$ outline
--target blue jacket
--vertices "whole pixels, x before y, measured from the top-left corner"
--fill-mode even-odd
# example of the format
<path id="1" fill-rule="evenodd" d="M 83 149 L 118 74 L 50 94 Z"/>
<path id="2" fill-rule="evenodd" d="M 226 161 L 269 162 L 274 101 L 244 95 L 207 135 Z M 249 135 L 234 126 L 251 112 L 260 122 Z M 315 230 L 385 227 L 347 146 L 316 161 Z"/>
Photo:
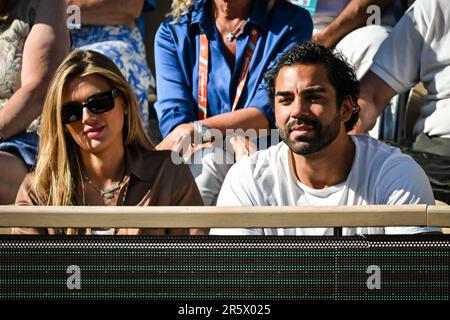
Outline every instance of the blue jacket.
<path id="1" fill-rule="evenodd" d="M 198 72 L 199 50 L 199 38 L 200 33 L 206 33 L 209 41 L 208 111 L 208 117 L 232 111 L 231 110 L 235 95 L 238 79 L 247 44 L 249 40 L 249 30 L 251 25 L 258 26 L 260 34 L 251 63 L 249 73 L 245 87 L 238 104 L 237 109 L 249 107 L 254 107 L 260 109 L 274 128 L 274 116 L 266 85 L 263 79 L 266 71 L 274 65 L 279 56 L 292 46 L 310 39 L 313 27 L 311 17 L 307 11 L 284 0 L 278 0 L 272 10 L 267 13 L 265 0 L 254 0 L 252 6 L 248 21 L 243 33 L 236 40 L 236 67 L 232 71 L 227 63 L 221 45 L 218 32 L 209 14 L 210 0 L 197 0 L 189 14 L 183 15 L 176 24 L 171 24 L 172 18 L 165 21 L 157 31 L 155 42 L 155 56 L 157 91 L 158 100 L 155 105 L 163 137 L 167 136 L 171 130 L 180 124 L 197 120 Z"/>

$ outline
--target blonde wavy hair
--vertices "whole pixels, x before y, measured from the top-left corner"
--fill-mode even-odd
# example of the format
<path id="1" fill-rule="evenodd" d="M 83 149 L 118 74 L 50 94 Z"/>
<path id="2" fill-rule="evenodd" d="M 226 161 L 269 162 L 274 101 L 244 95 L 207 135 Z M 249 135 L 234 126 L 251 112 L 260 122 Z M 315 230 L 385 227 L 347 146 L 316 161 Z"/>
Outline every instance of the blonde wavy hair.
<path id="1" fill-rule="evenodd" d="M 173 0 L 172 3 L 171 7 L 171 11 L 168 15 L 168 16 L 173 18 L 173 22 L 171 23 L 175 24 L 179 21 L 180 17 L 187 14 L 191 11 L 193 4 L 198 0 Z M 274 5 L 277 0 L 266 0 L 267 6 L 266 8 L 268 12 L 269 11 L 273 8 Z"/>
<path id="2" fill-rule="evenodd" d="M 97 75 L 102 77 L 115 88 L 119 91 L 127 109 L 127 113 L 123 129 L 124 146 L 137 146 L 145 150 L 153 150 L 154 148 L 145 132 L 140 119 L 136 98 L 131 88 L 118 68 L 109 58 L 95 51 L 89 51 L 76 50 L 69 54 L 58 68 L 49 86 L 41 117 L 41 133 L 37 163 L 32 186 L 35 190 L 39 197 L 39 202 L 47 205 L 64 206 L 79 205 L 74 202 L 74 193 L 82 184 L 79 157 L 79 147 L 66 130 L 62 120 L 62 108 L 64 91 L 68 83 L 75 78 L 80 78 L 90 75 Z"/>

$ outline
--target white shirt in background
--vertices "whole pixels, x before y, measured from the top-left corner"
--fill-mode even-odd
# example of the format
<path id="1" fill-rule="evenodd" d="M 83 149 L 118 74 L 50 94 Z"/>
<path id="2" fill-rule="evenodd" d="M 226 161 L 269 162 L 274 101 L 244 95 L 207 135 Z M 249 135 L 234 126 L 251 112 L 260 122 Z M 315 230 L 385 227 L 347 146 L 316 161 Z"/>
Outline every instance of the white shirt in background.
<path id="1" fill-rule="evenodd" d="M 386 82 L 397 92 L 402 93 L 415 86 L 418 82 L 422 81 L 428 91 L 426 103 L 416 124 L 414 130 L 415 134 L 424 133 L 430 136 L 436 136 L 444 138 L 450 138 L 450 0 L 416 0 L 395 27 L 390 35 L 382 44 L 374 58 L 371 70 Z"/>

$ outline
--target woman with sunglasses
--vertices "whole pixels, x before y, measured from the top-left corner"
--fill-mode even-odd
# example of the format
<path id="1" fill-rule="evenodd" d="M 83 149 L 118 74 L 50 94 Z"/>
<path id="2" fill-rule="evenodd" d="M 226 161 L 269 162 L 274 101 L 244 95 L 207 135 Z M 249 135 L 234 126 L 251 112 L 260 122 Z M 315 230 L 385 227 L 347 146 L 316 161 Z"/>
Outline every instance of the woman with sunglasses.
<path id="1" fill-rule="evenodd" d="M 202 205 L 201 197 L 189 169 L 186 165 L 175 165 L 171 160 L 171 152 L 155 151 L 144 131 L 140 118 L 136 100 L 132 90 L 114 63 L 102 54 L 92 51 L 82 51 L 78 50 L 71 53 L 64 61 L 57 71 L 49 88 L 42 115 L 42 129 L 36 170 L 26 177 L 19 191 L 16 201 L 16 205 L 72 205 L 107 206 L 136 205 L 142 206 L 163 205 L 167 206 L 188 205 Z M 13 233 L 70 234 L 178 234 L 187 233 L 187 230 L 143 229 L 52 229 L 16 228 Z"/>

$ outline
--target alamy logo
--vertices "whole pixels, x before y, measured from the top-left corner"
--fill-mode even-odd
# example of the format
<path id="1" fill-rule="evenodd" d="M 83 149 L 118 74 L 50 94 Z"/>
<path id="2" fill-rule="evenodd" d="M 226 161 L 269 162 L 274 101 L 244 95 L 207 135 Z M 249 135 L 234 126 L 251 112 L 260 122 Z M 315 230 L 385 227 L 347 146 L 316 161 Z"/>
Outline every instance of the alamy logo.
<path id="1" fill-rule="evenodd" d="M 67 28 L 70 30 L 79 29 L 81 28 L 81 10 L 79 6 L 75 5 L 71 5 L 67 7 L 67 11 L 65 12 L 69 15 L 66 21 Z"/>
<path id="2" fill-rule="evenodd" d="M 367 25 L 381 25 L 381 9 L 379 6 L 375 5 L 371 5 L 367 7 L 366 13 L 370 15 L 367 20 Z"/>
<path id="3" fill-rule="evenodd" d="M 81 271 L 80 267 L 75 265 L 70 265 L 67 269 L 66 273 L 70 275 L 67 280 L 66 284 L 68 289 L 71 290 L 80 290 L 81 288 Z"/>
<path id="4" fill-rule="evenodd" d="M 371 274 L 367 280 L 366 285 L 367 283 L 367 288 L 370 290 L 381 289 L 381 270 L 379 266 L 375 265 L 372 265 L 367 268 L 366 272 L 367 274 Z"/>

